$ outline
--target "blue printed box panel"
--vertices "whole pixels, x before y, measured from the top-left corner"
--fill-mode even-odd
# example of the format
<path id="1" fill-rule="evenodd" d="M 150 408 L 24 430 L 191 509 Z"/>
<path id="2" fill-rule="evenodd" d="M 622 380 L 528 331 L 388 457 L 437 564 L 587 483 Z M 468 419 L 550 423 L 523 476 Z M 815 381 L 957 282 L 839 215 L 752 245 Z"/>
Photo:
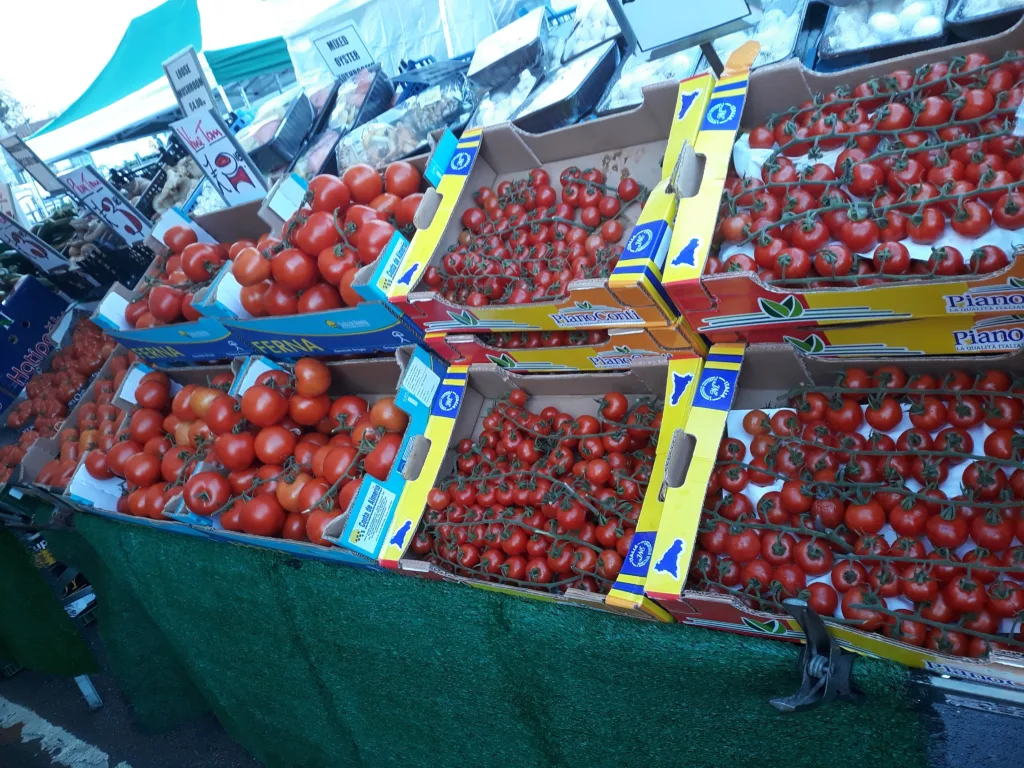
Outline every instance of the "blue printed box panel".
<path id="1" fill-rule="evenodd" d="M 228 360 L 240 355 L 248 355 L 253 352 L 241 339 L 219 322 L 211 318 L 201 318 L 196 321 L 140 330 L 123 330 L 104 327 L 104 332 L 144 359 L 156 365 L 188 365 L 198 362 Z"/>
<path id="2" fill-rule="evenodd" d="M 57 325 L 70 304 L 67 300 L 50 290 L 35 278 L 27 276 L 20 279 L 13 291 L 0 306 L 0 326 L 3 330 L 3 342 L 0 346 L 0 363 L 3 373 L 3 380 L 0 384 L 0 411 L 4 410 L 16 399 L 40 364 L 53 350 L 56 345 L 50 334 Z"/>

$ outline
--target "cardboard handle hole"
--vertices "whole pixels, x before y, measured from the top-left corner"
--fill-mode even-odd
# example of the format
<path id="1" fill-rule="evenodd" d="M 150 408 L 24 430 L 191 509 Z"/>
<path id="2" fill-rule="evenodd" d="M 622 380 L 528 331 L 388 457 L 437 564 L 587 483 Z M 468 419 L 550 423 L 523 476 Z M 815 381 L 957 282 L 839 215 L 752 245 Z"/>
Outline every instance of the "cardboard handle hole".
<path id="1" fill-rule="evenodd" d="M 434 188 L 430 187 L 424 193 L 420 203 L 414 216 L 413 223 L 417 231 L 427 229 L 431 224 L 442 200 L 443 196 L 438 193 Z"/>
<path id="2" fill-rule="evenodd" d="M 696 437 L 678 428 L 673 432 L 666 461 L 664 477 L 659 493 L 659 500 L 664 502 L 668 488 L 680 488 L 685 482 L 694 453 L 697 441 Z"/>
<path id="3" fill-rule="evenodd" d="M 692 146 L 685 144 L 680 154 L 672 181 L 672 186 L 677 198 L 691 198 L 697 195 L 701 189 L 707 160 L 706 156 L 695 152 Z"/>
<path id="4" fill-rule="evenodd" d="M 431 440 L 422 435 L 416 435 L 411 439 L 406 455 L 406 461 L 401 473 L 401 475 L 405 480 L 410 481 L 418 479 L 423 467 L 431 446 Z"/>

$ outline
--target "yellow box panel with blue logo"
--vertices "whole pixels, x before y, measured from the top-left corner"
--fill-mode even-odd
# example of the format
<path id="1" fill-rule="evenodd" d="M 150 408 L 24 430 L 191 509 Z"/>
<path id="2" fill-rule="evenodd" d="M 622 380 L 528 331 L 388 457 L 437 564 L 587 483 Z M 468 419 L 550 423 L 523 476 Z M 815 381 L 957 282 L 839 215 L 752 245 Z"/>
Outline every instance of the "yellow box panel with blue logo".
<path id="1" fill-rule="evenodd" d="M 388 266 L 387 295 L 402 313 L 425 332 L 518 332 L 664 325 L 674 323 L 679 315 L 661 285 L 661 272 L 677 203 L 672 188 L 674 170 L 684 144 L 695 142 L 699 120 L 710 92 L 711 77 L 701 76 L 682 83 L 665 83 L 646 89 L 644 104 L 635 110 L 539 135 L 530 135 L 509 124 L 464 132 L 436 190 L 442 199 L 430 221 L 415 236 L 399 262 Z M 626 230 L 619 244 L 624 249 L 609 277 L 571 280 L 561 298 L 545 301 L 474 306 L 457 304 L 426 284 L 423 277 L 428 267 L 441 268 L 445 250 L 458 244 L 464 212 L 477 204 L 473 194 L 481 187 L 496 187 L 501 181 L 525 178 L 532 168 L 547 170 L 557 191 L 562 171 L 571 166 L 601 169 L 609 186 L 614 187 L 626 173 L 651 190 L 643 210 L 635 201 L 624 207 L 620 218 Z"/>
<path id="2" fill-rule="evenodd" d="M 693 354 L 669 360 L 640 361 L 627 371 L 557 374 L 518 373 L 495 365 L 452 366 L 436 400 L 427 429 L 432 446 L 417 480 L 406 485 L 380 563 L 412 575 L 454 582 L 540 600 L 581 605 L 666 622 L 672 621 L 668 613 L 644 596 L 643 588 L 663 505 L 666 470 L 681 449 L 672 438 L 685 423 L 703 360 Z M 595 528 L 602 518 L 621 529 L 619 538 L 635 525 L 631 544 L 623 546 L 621 564 L 616 576 L 605 580 L 605 590 L 588 591 L 586 577 L 594 579 L 594 564 L 546 580 L 538 574 L 518 578 L 506 569 L 499 578 L 484 570 L 483 564 L 455 562 L 447 547 L 463 543 L 469 524 L 461 518 L 468 505 L 489 503 L 495 528 L 489 530 L 496 537 L 487 548 L 498 549 L 501 540 L 523 531 L 556 548 L 566 535 L 530 524 L 531 516 L 565 500 L 582 499 L 584 504 L 595 504 L 589 492 L 574 491 L 573 478 L 554 472 L 540 461 L 526 471 L 477 462 L 475 471 L 464 462 L 478 452 L 482 457 L 494 433 L 495 406 L 506 403 L 511 391 L 519 389 L 528 395 L 524 409 L 552 420 L 557 412 L 575 419 L 599 415 L 605 394 L 621 391 L 632 408 L 663 408 L 656 446 L 651 447 L 651 460 L 639 472 L 649 473 L 647 494 L 623 484 L 623 494 L 636 500 L 617 519 L 611 511 L 590 507 L 586 524 Z M 450 498 L 424 510 L 427 495 L 433 487 L 446 492 Z M 609 427 L 608 435 L 620 440 L 627 432 Z M 458 496 L 473 487 L 474 501 Z M 593 549 L 594 545 L 575 541 L 572 545 Z M 494 499 L 475 496 L 494 491 Z"/>
<path id="3" fill-rule="evenodd" d="M 756 609 L 732 595 L 698 589 L 691 580 L 694 551 L 700 549 L 699 528 L 704 510 L 709 480 L 717 465 L 720 442 L 726 434 L 731 411 L 769 408 L 788 392 L 813 384 L 829 386 L 850 366 L 872 371 L 883 365 L 898 365 L 910 376 L 927 373 L 937 376 L 952 370 L 963 370 L 972 375 L 989 370 L 1020 371 L 1024 365 L 1021 354 L 998 357 L 822 359 L 799 354 L 790 346 L 778 344 L 749 345 L 717 344 L 712 347 L 693 396 L 693 403 L 685 425 L 687 449 L 684 466 L 671 468 L 685 479 L 679 484 L 669 483 L 665 495 L 664 510 L 654 543 L 644 592 L 681 623 L 749 635 L 799 642 L 805 638 L 796 620 L 785 614 Z M 1024 688 L 1024 668 L 1020 663 L 1021 653 L 992 649 L 985 658 L 970 658 L 917 647 L 823 617 L 830 634 L 845 648 L 869 656 L 882 657 L 931 672 L 1015 688 Z"/>

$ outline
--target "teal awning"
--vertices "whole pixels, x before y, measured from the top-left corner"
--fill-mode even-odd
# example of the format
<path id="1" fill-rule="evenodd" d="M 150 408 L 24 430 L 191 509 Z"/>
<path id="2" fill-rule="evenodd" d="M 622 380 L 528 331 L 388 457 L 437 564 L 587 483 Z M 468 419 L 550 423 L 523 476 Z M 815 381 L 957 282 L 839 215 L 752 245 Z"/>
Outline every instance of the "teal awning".
<path id="1" fill-rule="evenodd" d="M 205 58 L 217 82 L 223 86 L 267 73 L 277 72 L 290 69 L 292 65 L 284 39 L 277 37 L 221 49 L 204 51 Z"/>
<path id="2" fill-rule="evenodd" d="M 37 137 L 63 127 L 92 114 L 149 85 L 162 75 L 162 62 L 190 45 L 198 51 L 202 49 L 201 23 L 197 0 L 168 0 L 161 5 L 131 21 L 115 52 L 106 66 L 84 93 L 59 116 L 33 135 Z"/>

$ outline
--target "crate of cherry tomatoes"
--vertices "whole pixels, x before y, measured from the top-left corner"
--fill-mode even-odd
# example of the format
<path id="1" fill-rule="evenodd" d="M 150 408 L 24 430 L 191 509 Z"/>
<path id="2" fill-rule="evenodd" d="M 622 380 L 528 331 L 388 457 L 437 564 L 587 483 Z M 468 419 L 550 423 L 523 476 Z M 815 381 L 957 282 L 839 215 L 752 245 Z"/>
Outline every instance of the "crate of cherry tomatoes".
<path id="1" fill-rule="evenodd" d="M 1024 96 L 1024 37 L 1017 29 L 1002 35 L 829 75 L 807 72 L 797 61 L 748 73 L 726 73 L 709 103 L 695 149 L 708 158 L 699 194 L 680 202 L 664 285 L 693 327 L 714 342 L 747 339 L 746 330 L 757 329 L 760 340 L 780 341 L 793 329 L 861 322 L 858 342 L 879 343 L 901 330 L 890 321 L 955 316 L 965 318 L 1017 313 L 1024 304 L 1024 261 L 1017 263 L 1019 231 L 1024 225 L 1024 143 L 1015 133 L 1016 113 Z"/>
<path id="2" fill-rule="evenodd" d="M 680 448 L 672 438 L 684 425 L 703 360 L 692 354 L 680 359 L 639 362 L 629 371 L 555 375 L 509 372 L 493 364 L 453 368 L 448 374 L 466 370 L 465 389 L 451 435 L 449 451 L 432 480 L 423 517 L 403 551 L 390 547 L 382 560 L 406 572 L 514 594 L 610 610 L 668 622 L 669 614 L 644 597 L 643 588 L 662 511 L 666 468 Z"/>
<path id="3" fill-rule="evenodd" d="M 623 328 L 553 331 L 529 331 L 475 334 L 434 332 L 426 334 L 424 341 L 429 348 L 451 364 L 467 365 L 492 363 L 506 370 L 522 372 L 560 372 L 605 370 L 628 368 L 640 361 L 665 360 L 676 355 L 691 356 L 695 350 L 693 340 L 680 324 L 647 328 Z M 698 348 L 703 348 L 702 342 L 697 340 Z"/>
<path id="4" fill-rule="evenodd" d="M 7 454 L 0 472 L 0 481 L 26 485 L 32 482 L 39 471 L 52 461 L 68 461 L 67 450 L 62 451 L 58 436 L 77 404 L 88 398 L 96 381 L 102 379 L 116 344 L 108 338 L 80 311 L 71 311 L 54 331 L 59 336 L 62 325 L 66 330 L 59 340 L 59 347 L 40 364 L 41 370 L 33 374 L 26 383 L 23 395 L 6 411 L 6 428 L 19 431 L 17 440 L 3 449 Z"/>
<path id="5" fill-rule="evenodd" d="M 212 283 L 218 271 L 231 255 L 229 247 L 216 243 L 202 228 L 188 222 L 172 209 L 163 216 L 153 232 L 159 232 L 160 241 L 150 239 L 158 253 L 153 263 L 132 290 L 116 282 L 94 311 L 93 319 L 105 332 L 144 359 L 160 365 L 189 365 L 198 362 L 222 361 L 250 352 L 218 320 L 202 315 L 194 303 L 199 293 Z"/>
<path id="6" fill-rule="evenodd" d="M 674 323 L 678 315 L 659 282 L 675 205 L 669 182 L 684 142 L 695 140 L 700 110 L 690 103 L 705 96 L 711 81 L 704 77 L 693 94 L 670 82 L 651 87 L 639 109 L 542 135 L 529 135 L 508 124 L 466 132 L 453 152 L 438 188 L 442 200 L 401 258 L 391 261 L 387 291 L 391 301 L 425 332 L 491 332 L 583 330 L 593 328 L 661 326 Z"/>
<path id="7" fill-rule="evenodd" d="M 427 422 L 433 397 L 440 387 L 444 368 L 419 348 L 402 348 L 391 358 L 324 363 L 314 358 L 302 358 L 290 367 L 259 356 L 239 359 L 210 379 L 201 368 L 167 374 L 134 367 L 124 390 L 137 380 L 134 398 L 142 406 L 131 418 L 161 425 L 163 457 L 135 458 L 150 452 L 149 433 L 128 430 L 133 457 L 108 456 L 109 482 L 122 486 L 119 502 L 129 514 L 175 520 L 208 537 L 277 549 L 303 556 L 365 565 L 373 563 L 391 529 L 407 485 L 417 478 L 429 448 Z M 146 465 L 147 476 L 138 476 L 133 463 Z"/>
<path id="8" fill-rule="evenodd" d="M 231 248 L 231 259 L 197 301 L 199 311 L 218 320 L 255 351 L 275 359 L 391 351 L 420 340 L 422 334 L 404 319 L 376 287 L 375 275 L 390 254 L 407 246 L 404 235 L 413 234 L 413 218 L 428 187 L 421 174 L 421 165 L 398 160 L 379 171 L 367 165 L 355 165 L 338 176 L 323 173 L 311 179 L 302 202 L 275 232 L 262 235 L 257 241 L 239 240 Z M 275 214 L 281 210 L 273 200 L 267 204 Z M 305 184 L 293 177 L 285 181 Z"/>
<path id="9" fill-rule="evenodd" d="M 1020 357 L 842 363 L 802 358 L 783 345 L 739 346 L 705 368 L 688 428 L 697 443 L 683 486 L 668 491 L 665 516 L 655 544 L 648 593 L 685 623 L 799 641 L 803 633 L 782 608 L 784 599 L 801 598 L 824 618 L 831 634 L 846 648 L 955 676 L 1021 685 L 1024 607 L 1024 455 L 1020 448 L 1024 413 L 1024 367 Z"/>

